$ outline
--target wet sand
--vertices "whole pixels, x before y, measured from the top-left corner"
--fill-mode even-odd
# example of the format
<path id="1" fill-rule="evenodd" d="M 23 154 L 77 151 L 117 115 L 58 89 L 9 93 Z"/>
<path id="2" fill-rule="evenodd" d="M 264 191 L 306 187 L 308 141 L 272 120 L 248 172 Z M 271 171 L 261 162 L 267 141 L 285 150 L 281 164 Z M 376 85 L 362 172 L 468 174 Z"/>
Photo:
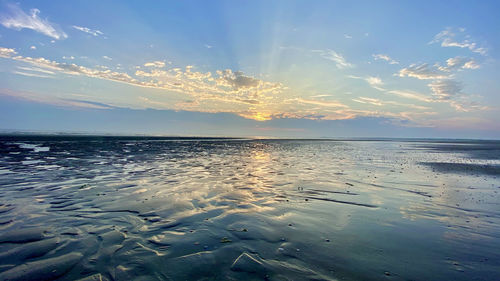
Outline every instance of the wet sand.
<path id="1" fill-rule="evenodd" d="M 0 280 L 340 280 L 495 280 L 500 274 L 500 142 L 487 141 L 369 141 L 174 139 L 68 137 L 0 137 Z"/>

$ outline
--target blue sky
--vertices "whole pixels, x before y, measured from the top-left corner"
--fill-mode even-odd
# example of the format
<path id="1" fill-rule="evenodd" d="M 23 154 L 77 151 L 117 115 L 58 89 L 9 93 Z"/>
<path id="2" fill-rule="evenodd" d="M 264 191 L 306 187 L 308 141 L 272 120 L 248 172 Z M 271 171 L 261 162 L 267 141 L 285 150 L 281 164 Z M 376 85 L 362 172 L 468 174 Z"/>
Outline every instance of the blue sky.
<path id="1" fill-rule="evenodd" d="M 500 138 L 499 54 L 500 26 L 498 1 L 256 1 L 1 1 L 0 9 L 0 130 L 55 131 L 140 134 L 305 137 L 429 137 Z"/>

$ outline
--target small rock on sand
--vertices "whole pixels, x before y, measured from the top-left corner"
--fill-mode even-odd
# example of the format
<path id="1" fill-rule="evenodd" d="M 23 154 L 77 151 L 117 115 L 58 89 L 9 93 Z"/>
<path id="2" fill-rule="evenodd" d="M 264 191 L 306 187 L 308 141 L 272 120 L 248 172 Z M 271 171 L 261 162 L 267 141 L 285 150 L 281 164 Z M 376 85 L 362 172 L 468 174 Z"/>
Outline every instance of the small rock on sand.
<path id="1" fill-rule="evenodd" d="M 233 241 L 226 237 L 223 237 L 220 242 L 223 243 L 229 243 Z"/>

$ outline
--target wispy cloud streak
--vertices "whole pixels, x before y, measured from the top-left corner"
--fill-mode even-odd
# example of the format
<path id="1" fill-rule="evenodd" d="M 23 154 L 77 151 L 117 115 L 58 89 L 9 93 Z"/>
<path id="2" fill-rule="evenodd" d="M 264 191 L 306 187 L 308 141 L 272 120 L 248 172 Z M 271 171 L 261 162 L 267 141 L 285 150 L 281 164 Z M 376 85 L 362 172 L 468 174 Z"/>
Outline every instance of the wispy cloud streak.
<path id="1" fill-rule="evenodd" d="M 390 64 L 399 64 L 399 62 L 393 59 L 387 55 L 385 54 L 374 54 L 372 55 L 375 61 L 376 60 L 381 60 L 386 61 Z"/>
<path id="2" fill-rule="evenodd" d="M 94 36 L 97 37 L 103 35 L 104 33 L 99 30 L 95 29 L 91 29 L 86 27 L 84 27 L 73 25 L 72 27 L 75 29 L 83 32 Z"/>
<path id="3" fill-rule="evenodd" d="M 327 60 L 333 61 L 336 65 L 337 68 L 341 69 L 354 67 L 354 64 L 347 62 L 345 58 L 339 53 L 333 50 L 328 49 L 326 50 L 313 50 L 313 52 L 317 53 L 322 57 Z"/>
<path id="4" fill-rule="evenodd" d="M 435 35 L 433 39 L 429 44 L 440 43 L 442 47 L 451 47 L 466 48 L 473 52 L 483 55 L 487 55 L 487 48 L 481 47 L 475 42 L 470 39 L 468 35 L 465 34 L 465 29 L 461 28 L 455 31 L 453 28 L 447 28 Z"/>
<path id="5" fill-rule="evenodd" d="M 41 11 L 35 8 L 30 10 L 30 14 L 25 13 L 18 5 L 11 4 L 7 4 L 7 12 L 0 15 L 0 22 L 4 27 L 13 29 L 18 30 L 26 29 L 30 29 L 48 36 L 58 40 L 63 39 L 68 37 L 66 33 L 60 29 L 54 24 L 47 19 L 43 19 L 39 17 L 40 12 Z"/>

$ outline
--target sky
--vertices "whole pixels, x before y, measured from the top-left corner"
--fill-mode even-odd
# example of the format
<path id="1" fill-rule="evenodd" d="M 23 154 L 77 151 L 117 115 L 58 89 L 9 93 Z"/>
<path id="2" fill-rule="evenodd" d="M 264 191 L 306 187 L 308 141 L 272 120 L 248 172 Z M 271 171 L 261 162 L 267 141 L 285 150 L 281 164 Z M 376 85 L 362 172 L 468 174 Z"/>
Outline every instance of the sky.
<path id="1" fill-rule="evenodd" d="M 379 137 L 500 138 L 500 30 L 500 1 L 186 1 L 0 1 L 0 131 L 11 131 L 209 136 L 302 137 Z"/>

